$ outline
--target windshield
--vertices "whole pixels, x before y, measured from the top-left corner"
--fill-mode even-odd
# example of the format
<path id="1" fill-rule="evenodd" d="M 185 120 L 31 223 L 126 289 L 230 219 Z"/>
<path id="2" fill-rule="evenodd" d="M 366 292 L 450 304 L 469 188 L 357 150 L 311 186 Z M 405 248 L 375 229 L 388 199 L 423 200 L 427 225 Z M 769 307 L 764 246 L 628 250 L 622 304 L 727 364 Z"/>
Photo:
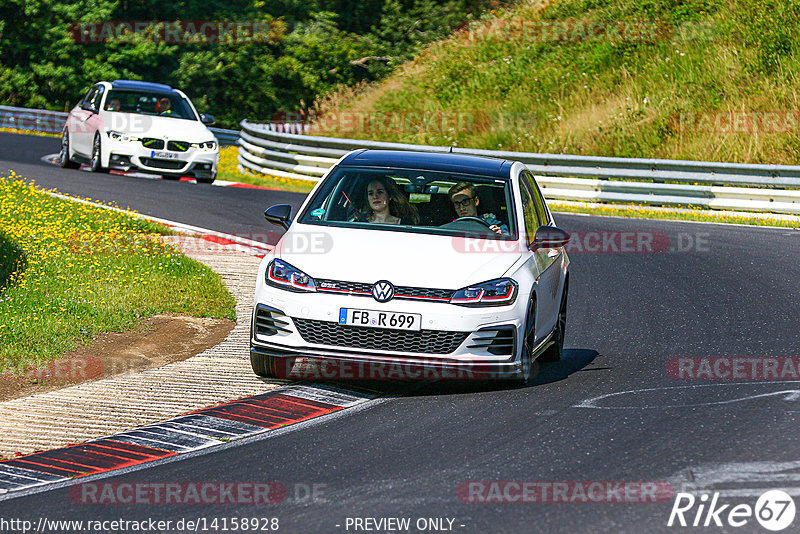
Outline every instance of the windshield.
<path id="1" fill-rule="evenodd" d="M 466 175 L 409 169 L 385 169 L 350 167 L 339 167 L 328 176 L 299 219 L 300 223 L 446 235 L 467 235 L 501 239 L 517 239 L 517 234 L 509 180 L 503 180 Z"/>
<path id="2" fill-rule="evenodd" d="M 143 91 L 117 90 L 111 90 L 106 99 L 104 107 L 105 111 L 115 111 L 146 115 L 154 115 L 191 120 L 198 120 L 188 102 L 179 95 L 172 93 L 159 93 Z"/>

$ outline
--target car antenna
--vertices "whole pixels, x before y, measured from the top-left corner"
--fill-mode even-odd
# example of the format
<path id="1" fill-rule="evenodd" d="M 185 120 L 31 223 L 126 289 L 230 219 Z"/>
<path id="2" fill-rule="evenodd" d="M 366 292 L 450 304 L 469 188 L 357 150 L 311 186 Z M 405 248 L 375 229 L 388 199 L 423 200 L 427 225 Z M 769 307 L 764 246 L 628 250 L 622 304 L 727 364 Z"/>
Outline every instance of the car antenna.
<path id="1" fill-rule="evenodd" d="M 449 153 L 452 153 L 453 152 L 453 148 L 451 145 L 449 148 Z"/>

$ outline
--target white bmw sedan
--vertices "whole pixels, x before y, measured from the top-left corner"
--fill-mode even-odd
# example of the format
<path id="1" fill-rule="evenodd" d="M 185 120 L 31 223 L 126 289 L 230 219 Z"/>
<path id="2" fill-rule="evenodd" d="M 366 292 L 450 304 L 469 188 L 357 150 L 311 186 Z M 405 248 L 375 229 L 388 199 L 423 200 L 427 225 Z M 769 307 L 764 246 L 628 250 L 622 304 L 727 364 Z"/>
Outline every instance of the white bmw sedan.
<path id="1" fill-rule="evenodd" d="M 265 211 L 266 219 L 287 229 L 274 250 L 260 263 L 251 328 L 251 364 L 256 375 L 281 378 L 303 377 L 294 367 L 303 360 L 332 365 L 320 376 L 334 378 L 463 378 L 498 377 L 521 383 L 529 382 L 536 359 L 558 360 L 562 353 L 569 281 L 569 260 L 564 249 L 570 235 L 557 227 L 533 176 L 522 163 L 460 154 L 359 150 L 342 157 L 311 192 L 293 221 L 289 205 L 273 206 Z"/>
<path id="2" fill-rule="evenodd" d="M 111 169 L 122 171 L 140 170 L 168 177 L 193 177 L 199 182 L 211 183 L 215 180 L 219 153 L 218 141 L 207 126 L 215 122 L 212 116 L 198 114 L 190 100 L 183 92 L 162 84 L 125 80 L 110 82 L 100 82 L 94 85 L 80 102 L 71 110 L 62 134 L 60 161 L 62 167 L 76 167 L 81 163 L 88 164 L 92 171 Z"/>

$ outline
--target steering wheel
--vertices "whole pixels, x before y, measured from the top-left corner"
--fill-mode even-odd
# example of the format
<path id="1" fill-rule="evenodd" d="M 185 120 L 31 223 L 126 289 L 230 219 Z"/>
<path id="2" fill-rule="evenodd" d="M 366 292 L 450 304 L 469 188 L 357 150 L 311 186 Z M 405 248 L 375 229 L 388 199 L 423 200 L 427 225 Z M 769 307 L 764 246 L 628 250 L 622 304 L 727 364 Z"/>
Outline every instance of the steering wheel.
<path id="1" fill-rule="evenodd" d="M 483 219 L 478 217 L 468 216 L 463 217 L 459 217 L 452 222 L 458 222 L 462 221 L 467 222 L 478 222 L 484 225 L 490 229 L 492 225 Z"/>

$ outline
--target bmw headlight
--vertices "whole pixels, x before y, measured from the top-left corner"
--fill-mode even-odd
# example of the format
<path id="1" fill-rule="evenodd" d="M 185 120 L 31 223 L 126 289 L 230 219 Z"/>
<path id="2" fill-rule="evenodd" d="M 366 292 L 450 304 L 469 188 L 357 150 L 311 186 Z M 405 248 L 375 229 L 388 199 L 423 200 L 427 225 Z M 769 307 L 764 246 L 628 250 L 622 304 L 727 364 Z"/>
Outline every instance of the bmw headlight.
<path id="1" fill-rule="evenodd" d="M 117 141 L 132 142 L 138 141 L 138 138 L 118 131 L 109 130 L 107 133 L 110 139 Z"/>
<path id="2" fill-rule="evenodd" d="M 296 292 L 316 292 L 316 285 L 314 279 L 287 263 L 278 259 L 274 259 L 267 267 L 265 279 L 266 283 L 272 286 Z"/>
<path id="3" fill-rule="evenodd" d="M 212 140 L 212 141 L 203 142 L 197 143 L 192 144 L 192 146 L 204 151 L 212 151 L 216 150 L 217 146 L 217 142 Z"/>
<path id="4" fill-rule="evenodd" d="M 518 291 L 518 284 L 513 280 L 509 278 L 503 278 L 470 286 L 456 291 L 450 299 L 450 303 L 463 306 L 476 307 L 502 306 L 511 304 L 515 301 Z"/>

